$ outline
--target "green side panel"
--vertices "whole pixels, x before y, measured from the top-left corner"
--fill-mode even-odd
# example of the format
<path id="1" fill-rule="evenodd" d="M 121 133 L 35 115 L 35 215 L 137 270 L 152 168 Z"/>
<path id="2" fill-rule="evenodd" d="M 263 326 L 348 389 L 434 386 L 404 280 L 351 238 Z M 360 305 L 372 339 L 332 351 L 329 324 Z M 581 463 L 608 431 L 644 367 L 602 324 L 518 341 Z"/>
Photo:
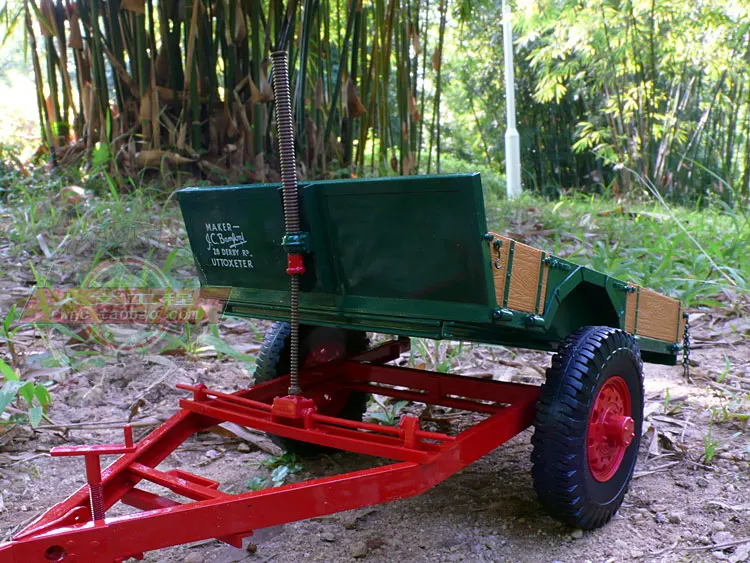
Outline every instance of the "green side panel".
<path id="1" fill-rule="evenodd" d="M 339 286 L 337 292 L 354 296 L 489 305 L 491 285 L 487 276 L 482 240 L 486 227 L 479 174 L 432 177 L 395 178 L 358 181 L 320 182 L 307 185 L 305 202 L 317 254 L 324 247 Z"/>

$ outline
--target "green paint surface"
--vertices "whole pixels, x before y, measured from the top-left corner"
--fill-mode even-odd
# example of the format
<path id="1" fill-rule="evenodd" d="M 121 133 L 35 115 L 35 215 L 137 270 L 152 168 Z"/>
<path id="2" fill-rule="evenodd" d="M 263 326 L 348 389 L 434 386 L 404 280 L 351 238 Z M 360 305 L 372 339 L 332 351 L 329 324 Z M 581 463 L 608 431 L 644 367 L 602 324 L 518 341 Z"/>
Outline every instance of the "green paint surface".
<path id="1" fill-rule="evenodd" d="M 311 252 L 305 255 L 306 273 L 302 276 L 300 305 L 301 321 L 307 323 L 431 338 L 447 338 L 551 350 L 574 329 L 591 323 L 624 327 L 625 291 L 621 281 L 590 269 L 552 256 L 564 268 L 550 268 L 543 318 L 516 311 L 511 315 L 498 313 L 491 268 L 491 252 L 484 238 L 487 228 L 479 174 L 460 174 L 356 180 L 309 182 L 299 186 L 302 229 L 310 236 Z M 270 184 L 245 186 L 186 188 L 178 196 L 202 285 L 232 287 L 226 313 L 231 315 L 286 320 L 289 309 L 289 276 L 285 273 L 287 256 L 282 244 L 284 229 L 281 186 Z M 670 343 L 638 338 L 647 361 L 675 364 L 677 350 Z"/>

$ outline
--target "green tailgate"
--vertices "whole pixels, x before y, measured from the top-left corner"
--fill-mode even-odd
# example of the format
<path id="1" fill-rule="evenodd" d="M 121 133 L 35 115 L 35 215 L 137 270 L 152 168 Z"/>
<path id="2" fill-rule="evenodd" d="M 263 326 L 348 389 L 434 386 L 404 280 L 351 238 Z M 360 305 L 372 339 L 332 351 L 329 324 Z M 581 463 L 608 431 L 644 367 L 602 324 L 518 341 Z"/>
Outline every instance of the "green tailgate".
<path id="1" fill-rule="evenodd" d="M 302 225 L 311 237 L 311 252 L 304 257 L 308 272 L 303 276 L 301 301 L 303 321 L 349 323 L 362 318 L 390 316 L 436 326 L 435 321 L 489 322 L 495 297 L 488 265 L 489 253 L 482 241 L 486 226 L 479 174 L 430 177 L 392 178 L 352 181 L 313 182 L 300 186 Z M 237 312 L 282 319 L 288 307 L 289 277 L 285 274 L 286 254 L 280 243 L 284 234 L 281 189 L 277 184 L 233 187 L 188 188 L 178 195 L 202 285 L 234 287 L 229 303 Z"/>

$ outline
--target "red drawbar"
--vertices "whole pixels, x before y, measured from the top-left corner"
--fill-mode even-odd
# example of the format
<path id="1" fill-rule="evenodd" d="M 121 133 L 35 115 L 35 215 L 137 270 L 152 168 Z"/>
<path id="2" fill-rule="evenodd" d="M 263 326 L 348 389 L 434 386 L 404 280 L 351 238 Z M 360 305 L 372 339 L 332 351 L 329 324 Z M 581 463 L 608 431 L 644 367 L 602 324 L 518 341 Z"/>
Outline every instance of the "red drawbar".
<path id="1" fill-rule="evenodd" d="M 290 275 L 301 275 L 305 273 L 305 268 L 302 254 L 288 254 L 288 266 L 286 272 Z"/>
<path id="2" fill-rule="evenodd" d="M 57 449 L 54 455 L 85 455 L 90 482 L 14 536 L 13 541 L 0 545 L 0 563 L 59 561 L 82 563 L 122 562 L 130 557 L 142 558 L 145 551 L 212 538 L 240 547 L 252 530 L 414 496 L 439 483 L 527 428 L 532 421 L 540 388 L 382 365 L 408 349 L 408 339 L 388 342 L 359 355 L 305 368 L 300 372 L 301 397 L 287 397 L 288 375 L 229 395 L 199 386 L 177 386 L 192 392 L 192 397 L 180 401 L 181 410 L 134 446 L 126 435 L 126 444 Z M 227 421 L 298 440 L 391 459 L 394 463 L 359 471 L 235 495 L 219 491 L 219 483 L 178 469 L 161 470 L 157 467 L 191 435 Z M 418 418 L 407 414 L 396 427 L 336 418 L 317 412 L 313 397 L 342 390 L 367 392 L 488 414 L 483 421 L 455 436 L 422 430 Z M 181 502 L 138 488 L 140 481 L 153 482 L 183 497 Z M 104 513 L 119 501 L 141 511 L 124 516 L 108 517 Z M 98 474 L 98 454 L 125 452 L 118 460 Z M 608 429 L 620 419 L 607 420 L 607 432 L 626 434 L 622 423 L 617 431 Z M 92 496 L 99 496 L 94 501 L 96 517 L 92 516 Z"/>

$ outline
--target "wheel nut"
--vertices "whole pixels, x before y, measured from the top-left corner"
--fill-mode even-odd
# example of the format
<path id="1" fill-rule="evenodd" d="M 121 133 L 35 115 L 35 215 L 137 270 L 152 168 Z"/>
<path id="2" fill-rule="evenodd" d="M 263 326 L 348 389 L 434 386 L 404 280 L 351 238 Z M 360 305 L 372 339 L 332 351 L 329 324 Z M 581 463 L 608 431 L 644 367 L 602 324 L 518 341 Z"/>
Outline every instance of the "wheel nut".
<path id="1" fill-rule="evenodd" d="M 624 447 L 629 446 L 635 436 L 634 421 L 630 416 L 620 416 L 616 415 L 607 417 L 605 424 L 605 434 L 608 439 L 614 442 L 617 446 Z"/>

